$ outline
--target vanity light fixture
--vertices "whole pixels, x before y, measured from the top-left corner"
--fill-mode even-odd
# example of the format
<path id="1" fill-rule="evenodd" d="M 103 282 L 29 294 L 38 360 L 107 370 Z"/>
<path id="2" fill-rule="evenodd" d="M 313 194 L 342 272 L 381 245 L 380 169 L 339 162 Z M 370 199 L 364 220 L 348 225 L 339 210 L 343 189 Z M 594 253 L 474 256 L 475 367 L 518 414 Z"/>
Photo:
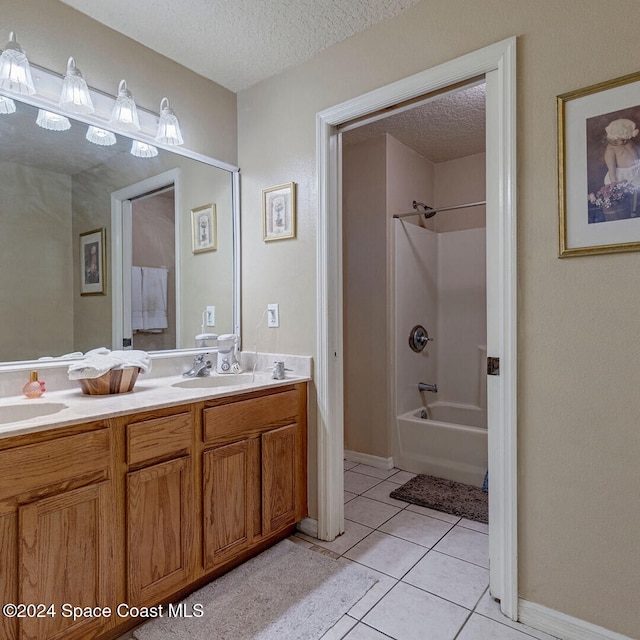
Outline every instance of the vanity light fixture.
<path id="1" fill-rule="evenodd" d="M 154 146 L 137 140 L 133 140 L 132 147 L 130 152 L 133 156 L 141 158 L 147 158 L 154 157 L 158 155 L 158 149 Z"/>
<path id="2" fill-rule="evenodd" d="M 15 113 L 16 109 L 15 102 L 10 98 L 0 95 L 0 114 L 5 115 L 3 114 L 8 114 Z"/>
<path id="3" fill-rule="evenodd" d="M 140 126 L 135 102 L 130 91 L 128 90 L 126 80 L 122 79 L 119 85 L 118 94 L 111 115 L 110 124 L 129 132 L 136 132 L 140 130 Z"/>
<path id="4" fill-rule="evenodd" d="M 64 131 L 71 128 L 71 124 L 68 118 L 59 114 L 41 109 L 39 109 L 36 121 L 36 124 L 42 128 L 53 131 Z"/>
<path id="5" fill-rule="evenodd" d="M 63 81 L 63 84 L 59 101 L 59 106 L 67 112 L 79 114 L 90 114 L 95 111 L 87 84 L 82 75 L 75 65 L 75 61 L 73 57 L 69 57 L 67 65 L 67 71 Z"/>
<path id="6" fill-rule="evenodd" d="M 116 137 L 112 132 L 93 126 L 89 126 L 85 137 L 89 142 L 102 146 L 110 146 L 116 143 Z"/>
<path id="7" fill-rule="evenodd" d="M 159 121 L 155 139 L 157 142 L 169 145 L 179 145 L 183 144 L 183 140 L 180 129 L 179 123 L 174 111 L 170 108 L 168 99 L 165 97 L 161 100 Z"/>
<path id="8" fill-rule="evenodd" d="M 0 56 L 0 89 L 3 89 L 26 95 L 32 95 L 36 92 L 32 77 L 29 63 L 24 50 L 15 39 L 15 33 L 12 31 L 5 49 Z"/>

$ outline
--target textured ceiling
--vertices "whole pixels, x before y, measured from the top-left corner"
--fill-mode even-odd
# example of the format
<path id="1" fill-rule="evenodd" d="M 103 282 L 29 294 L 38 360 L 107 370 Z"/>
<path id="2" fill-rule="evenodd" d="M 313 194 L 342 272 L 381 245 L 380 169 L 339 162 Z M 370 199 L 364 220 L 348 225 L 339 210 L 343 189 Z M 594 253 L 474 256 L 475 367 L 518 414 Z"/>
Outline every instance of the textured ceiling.
<path id="1" fill-rule="evenodd" d="M 320 51 L 398 14 L 421 0 L 134 0 L 102 0 L 61 0 L 66 4 L 98 21 L 231 90 L 237 92 L 312 57 Z"/>
<path id="2" fill-rule="evenodd" d="M 343 135 L 343 144 L 354 144 L 382 134 L 387 133 L 433 162 L 437 163 L 483 152 L 485 148 L 485 83 L 438 97 L 426 103 L 362 126 L 347 132 Z"/>

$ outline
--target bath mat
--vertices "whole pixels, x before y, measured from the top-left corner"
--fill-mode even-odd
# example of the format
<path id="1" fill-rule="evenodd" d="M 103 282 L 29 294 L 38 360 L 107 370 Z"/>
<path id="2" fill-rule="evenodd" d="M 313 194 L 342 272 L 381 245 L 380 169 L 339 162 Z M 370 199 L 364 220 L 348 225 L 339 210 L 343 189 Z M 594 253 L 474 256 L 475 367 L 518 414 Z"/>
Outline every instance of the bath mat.
<path id="1" fill-rule="evenodd" d="M 319 638 L 378 581 L 365 567 L 330 558 L 318 552 L 312 551 L 288 540 L 284 540 L 190 595 L 184 601 L 187 611 L 198 610 L 194 605 L 202 605 L 203 613 L 202 617 L 159 617 L 136 629 L 132 635 L 139 640 L 299 640 L 314 640 Z"/>
<path id="2" fill-rule="evenodd" d="M 390 497 L 483 523 L 488 523 L 488 494 L 483 492 L 481 488 L 423 474 L 416 476 L 403 485 L 391 492 Z"/>

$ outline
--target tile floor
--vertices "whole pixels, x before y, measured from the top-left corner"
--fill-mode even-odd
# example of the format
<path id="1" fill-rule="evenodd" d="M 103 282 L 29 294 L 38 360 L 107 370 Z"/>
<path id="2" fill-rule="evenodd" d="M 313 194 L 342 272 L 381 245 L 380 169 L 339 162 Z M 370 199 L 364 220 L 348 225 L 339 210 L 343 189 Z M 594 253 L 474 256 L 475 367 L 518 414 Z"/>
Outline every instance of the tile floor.
<path id="1" fill-rule="evenodd" d="M 323 542 L 300 533 L 290 537 L 293 541 L 345 562 L 355 562 L 367 566 L 379 580 L 361 600 L 324 635 L 322 640 L 500 640 L 554 640 L 552 636 L 511 621 L 500 613 L 498 604 L 488 594 L 488 529 L 486 525 L 428 509 L 390 498 L 389 493 L 415 475 L 396 469 L 388 471 L 345 461 L 345 533 L 332 542 Z M 128 634 L 118 640 L 130 640 Z"/>
<path id="2" fill-rule="evenodd" d="M 299 533 L 294 538 L 343 561 L 360 563 L 376 573 L 379 582 L 323 636 L 323 640 L 511 640 L 553 640 L 551 636 L 514 622 L 501 615 L 498 604 L 488 594 L 488 529 L 486 525 L 406 503 L 389 497 L 390 491 L 412 478 L 413 474 L 395 469 L 388 471 L 345 461 L 345 533 L 333 542 L 322 542 Z"/>

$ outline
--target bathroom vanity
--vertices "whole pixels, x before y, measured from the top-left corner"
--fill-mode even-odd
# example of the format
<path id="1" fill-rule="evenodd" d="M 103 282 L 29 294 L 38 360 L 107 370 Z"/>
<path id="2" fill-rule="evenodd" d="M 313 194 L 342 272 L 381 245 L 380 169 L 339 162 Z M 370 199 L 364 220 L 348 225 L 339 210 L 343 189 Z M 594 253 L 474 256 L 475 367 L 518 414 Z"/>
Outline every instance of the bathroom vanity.
<path id="1" fill-rule="evenodd" d="M 9 640 L 81 640 L 114 638 L 156 613 L 158 604 L 176 603 L 183 596 L 291 533 L 296 523 L 307 515 L 307 379 L 295 379 L 229 389 L 185 388 L 151 381 L 130 394 L 104 399 L 83 397 L 71 390 L 62 398 L 68 407 L 89 414 L 93 402 L 97 418 L 80 422 L 61 411 L 37 429 L 4 433 L 0 443 L 0 601 L 18 605 L 17 616 L 0 615 L 0 636 Z M 74 619 L 72 606 L 84 608 Z"/>

